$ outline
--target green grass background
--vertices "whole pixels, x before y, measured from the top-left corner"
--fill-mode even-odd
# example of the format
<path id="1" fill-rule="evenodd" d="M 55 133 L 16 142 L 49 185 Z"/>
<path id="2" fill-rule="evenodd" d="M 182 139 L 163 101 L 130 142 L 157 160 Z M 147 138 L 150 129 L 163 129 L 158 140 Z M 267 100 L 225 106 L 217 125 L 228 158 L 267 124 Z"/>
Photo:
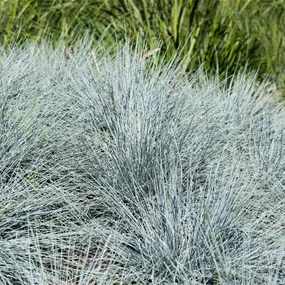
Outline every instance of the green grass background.
<path id="1" fill-rule="evenodd" d="M 195 70 L 203 63 L 209 74 L 215 73 L 218 65 L 220 75 L 224 77 L 233 74 L 235 70 L 242 69 L 247 66 L 249 70 L 259 70 L 259 80 L 268 79 L 280 95 L 280 100 L 285 100 L 285 0 L 279 0 L 116 0 L 0 0 L 0 44 L 5 48 L 16 41 L 20 42 L 24 39 L 40 40 L 48 40 L 54 43 L 61 41 L 68 46 L 76 44 L 87 33 L 95 44 L 103 37 L 102 45 L 111 46 L 116 42 L 123 42 L 127 39 L 135 42 L 139 38 L 145 39 L 149 49 L 161 48 L 161 54 L 166 53 L 166 60 L 178 50 L 184 56 L 189 70 Z"/>

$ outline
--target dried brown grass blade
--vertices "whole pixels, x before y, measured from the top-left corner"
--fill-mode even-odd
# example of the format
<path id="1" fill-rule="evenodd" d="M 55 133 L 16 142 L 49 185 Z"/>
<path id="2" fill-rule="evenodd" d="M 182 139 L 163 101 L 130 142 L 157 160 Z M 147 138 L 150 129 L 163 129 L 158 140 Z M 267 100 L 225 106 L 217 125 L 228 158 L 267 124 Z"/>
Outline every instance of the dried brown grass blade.
<path id="1" fill-rule="evenodd" d="M 96 56 L 94 52 L 92 52 L 93 61 L 99 73 L 102 78 L 103 80 L 104 78 L 102 72 L 100 70 L 98 65 Z"/>
<path id="2" fill-rule="evenodd" d="M 147 58 L 153 55 L 161 49 L 159 48 L 155 48 L 157 49 L 151 50 L 142 57 L 141 62 L 144 63 Z"/>

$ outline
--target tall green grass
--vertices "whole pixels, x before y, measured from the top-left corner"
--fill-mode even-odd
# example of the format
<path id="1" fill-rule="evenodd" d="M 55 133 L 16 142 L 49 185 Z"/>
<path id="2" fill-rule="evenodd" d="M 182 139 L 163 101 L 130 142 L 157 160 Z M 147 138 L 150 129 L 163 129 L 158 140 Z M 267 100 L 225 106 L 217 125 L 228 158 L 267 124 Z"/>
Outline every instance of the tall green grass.
<path id="1" fill-rule="evenodd" d="M 277 89 L 285 96 L 285 77 L 284 73 L 285 59 L 285 2 L 276 0 L 237 0 L 233 1 L 191 0 L 82 0 L 75 1 L 67 0 L 49 0 L 45 1 L 35 0 L 12 0 L 0 2 L 0 42 L 6 46 L 18 38 L 20 40 L 27 37 L 31 39 L 46 38 L 55 42 L 62 38 L 67 45 L 74 44 L 79 36 L 86 32 L 92 35 L 95 43 L 104 35 L 104 44 L 108 46 L 127 38 L 136 41 L 139 37 L 147 40 L 150 49 L 161 47 L 162 51 L 167 51 L 167 59 L 184 45 L 183 53 L 187 56 L 189 70 L 195 70 L 202 62 L 210 74 L 215 72 L 218 64 L 220 74 L 224 76 L 248 65 L 249 69 L 259 70 L 259 79 L 269 78 Z"/>

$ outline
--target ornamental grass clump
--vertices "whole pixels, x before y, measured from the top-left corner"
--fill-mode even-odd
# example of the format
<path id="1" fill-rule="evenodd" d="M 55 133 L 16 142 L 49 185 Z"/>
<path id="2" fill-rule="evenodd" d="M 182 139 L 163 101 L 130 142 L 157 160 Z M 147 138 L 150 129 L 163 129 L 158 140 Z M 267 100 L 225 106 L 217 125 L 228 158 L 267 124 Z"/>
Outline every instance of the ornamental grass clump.
<path id="1" fill-rule="evenodd" d="M 136 47 L 134 52 L 127 44 L 113 55 L 99 46 L 94 48 L 84 39 L 81 44 L 68 51 L 63 47 L 24 45 L 15 47 L 1 54 L 0 81 L 1 134 L 0 139 L 1 163 L 0 232 L 1 238 L 0 279 L 3 284 L 227 284 L 282 284 L 285 278 L 285 183 L 284 114 L 266 83 L 256 85 L 256 76 L 241 72 L 223 82 L 218 78 L 208 78 L 202 70 L 192 74 L 186 73 L 176 54 L 166 65 L 157 59 L 158 49 L 150 51 Z"/>

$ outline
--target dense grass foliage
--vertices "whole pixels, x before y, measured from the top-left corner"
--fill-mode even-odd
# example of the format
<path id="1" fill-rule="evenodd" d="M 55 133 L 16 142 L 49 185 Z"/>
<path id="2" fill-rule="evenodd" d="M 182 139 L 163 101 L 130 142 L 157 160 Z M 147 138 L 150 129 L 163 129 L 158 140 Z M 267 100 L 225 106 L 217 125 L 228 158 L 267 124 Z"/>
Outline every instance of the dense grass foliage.
<path id="1" fill-rule="evenodd" d="M 285 279 L 285 148 L 285 119 L 284 114 L 266 83 L 258 85 L 255 76 L 236 75 L 236 80 L 210 79 L 200 70 L 190 77 L 174 57 L 166 64 L 160 64 L 157 55 L 146 57 L 147 52 L 126 46 L 112 54 L 98 46 L 93 47 L 84 40 L 74 54 L 60 47 L 53 49 L 48 44 L 37 47 L 31 44 L 16 47 L 1 53 L 0 87 L 0 237 L 0 284 L 205 284 L 263 284 L 282 285 Z"/>
<path id="2" fill-rule="evenodd" d="M 225 77 L 234 73 L 236 69 L 243 69 L 247 63 L 251 70 L 259 70 L 259 80 L 268 77 L 280 92 L 281 97 L 285 95 L 285 78 L 284 74 L 285 56 L 285 2 L 281 0 L 237 0 L 233 1 L 191 0 L 85 0 L 73 1 L 69 0 L 51 1 L 32 0 L 26 1 L 11 0 L 0 2 L 0 42 L 6 46 L 17 38 L 21 40 L 26 37 L 32 39 L 46 37 L 57 43 L 58 39 L 65 41 L 67 45 L 74 44 L 77 38 L 84 33 L 92 34 L 95 44 L 103 36 L 105 46 L 111 46 L 114 42 L 123 41 L 127 38 L 136 41 L 138 37 L 147 39 L 149 48 L 152 49 L 160 47 L 169 59 L 176 50 L 184 46 L 183 52 L 187 55 L 187 59 L 191 59 L 188 66 L 189 70 L 196 70 L 202 62 L 209 73 L 214 73 L 218 64 L 220 74 Z"/>

